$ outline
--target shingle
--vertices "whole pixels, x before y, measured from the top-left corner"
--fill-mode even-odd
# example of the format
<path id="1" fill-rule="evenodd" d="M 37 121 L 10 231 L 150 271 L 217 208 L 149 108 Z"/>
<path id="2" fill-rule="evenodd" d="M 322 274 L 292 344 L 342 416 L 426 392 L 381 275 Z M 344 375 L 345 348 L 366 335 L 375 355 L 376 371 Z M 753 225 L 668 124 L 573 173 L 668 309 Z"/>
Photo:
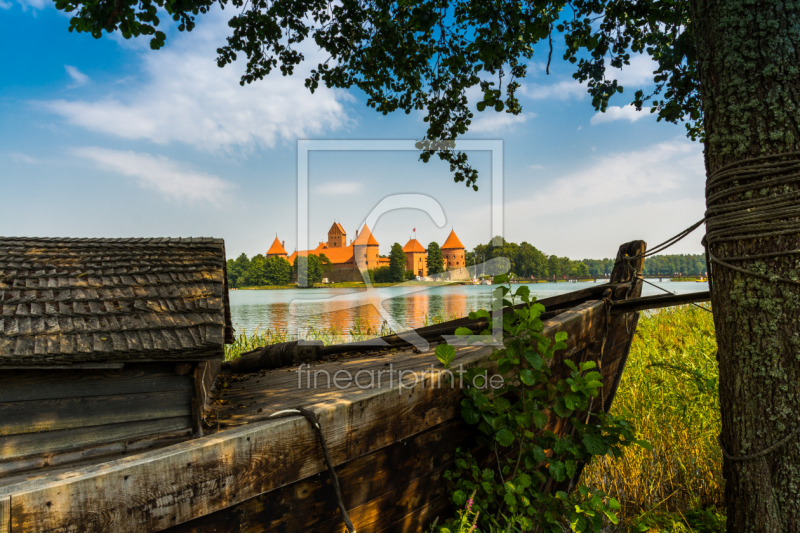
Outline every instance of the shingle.
<path id="1" fill-rule="evenodd" d="M 102 239 L 0 238 L 0 365 L 91 361 L 120 361 L 165 357 L 190 359 L 197 354 L 221 353 L 221 342 L 232 339 L 225 275 L 224 242 L 220 239 Z"/>

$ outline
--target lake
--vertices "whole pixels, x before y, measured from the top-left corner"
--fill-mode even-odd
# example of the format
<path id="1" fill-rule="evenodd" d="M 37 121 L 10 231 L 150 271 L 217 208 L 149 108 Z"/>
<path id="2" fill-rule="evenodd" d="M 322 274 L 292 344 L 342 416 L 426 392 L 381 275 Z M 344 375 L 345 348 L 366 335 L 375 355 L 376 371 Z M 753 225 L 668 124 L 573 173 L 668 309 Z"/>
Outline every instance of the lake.
<path id="1" fill-rule="evenodd" d="M 365 289 L 333 288 L 266 290 L 233 290 L 229 292 L 232 320 L 237 333 L 268 329 L 285 331 L 298 336 L 313 329 L 334 329 L 347 331 L 357 324 L 378 329 L 384 324 L 396 331 L 424 326 L 430 317 L 443 316 L 447 318 L 466 316 L 471 310 L 490 309 L 492 285 L 451 285 L 438 287 L 400 286 L 376 288 L 368 293 Z M 539 299 L 594 286 L 593 282 L 563 283 L 536 283 L 527 285 Z M 647 280 L 671 292 L 679 294 L 709 290 L 706 282 L 678 282 Z M 645 283 L 642 295 L 647 296 L 667 293 Z"/>

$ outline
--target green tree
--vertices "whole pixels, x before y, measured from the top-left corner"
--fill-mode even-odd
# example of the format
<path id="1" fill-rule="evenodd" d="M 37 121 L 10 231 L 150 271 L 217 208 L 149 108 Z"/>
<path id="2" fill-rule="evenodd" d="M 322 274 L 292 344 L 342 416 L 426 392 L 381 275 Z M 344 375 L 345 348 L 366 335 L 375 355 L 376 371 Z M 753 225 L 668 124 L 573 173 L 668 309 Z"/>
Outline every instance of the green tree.
<path id="1" fill-rule="evenodd" d="M 322 281 L 323 273 L 323 269 L 320 257 L 314 254 L 309 254 L 307 257 L 298 255 L 295 259 L 293 266 L 293 274 L 300 287 L 311 286 Z M 303 270 L 303 265 L 307 266 Z"/>
<path id="2" fill-rule="evenodd" d="M 389 267 L 391 278 L 391 282 L 403 282 L 405 279 L 406 267 L 405 269 L 406 257 L 401 245 L 398 243 L 394 243 L 391 248 L 389 258 L 390 260 Z"/>
<path id="3" fill-rule="evenodd" d="M 552 255 L 548 257 L 548 272 L 551 278 L 554 276 L 557 280 L 563 276 L 561 262 L 557 256 Z"/>
<path id="4" fill-rule="evenodd" d="M 439 244 L 433 241 L 429 243 L 427 250 L 427 269 L 428 275 L 433 275 L 444 272 L 444 260 Z"/>
<path id="5" fill-rule="evenodd" d="M 241 286 L 254 287 L 264 286 L 268 284 L 266 277 L 266 260 L 265 256 L 261 254 L 256 254 L 250 261 L 247 269 L 241 279 Z"/>
<path id="6" fill-rule="evenodd" d="M 479 0 L 398 2 L 346 1 L 336 4 L 304 1 L 238 3 L 229 23 L 232 33 L 216 60 L 221 67 L 243 57 L 247 63 L 240 83 L 252 83 L 278 68 L 285 76 L 306 58 L 297 48 L 307 38 L 324 51 L 325 61 L 311 71 L 305 83 L 312 92 L 321 85 L 343 88 L 358 87 L 367 94 L 367 105 L 382 113 L 424 111 L 427 131 L 419 146 L 425 161 L 435 154 L 452 165 L 455 180 L 477 188 L 477 175 L 464 154 L 455 150 L 455 140 L 468 131 L 473 117 L 472 104 L 480 112 L 522 113 L 517 91 L 536 50 L 544 50 L 550 65 L 553 38 L 565 40 L 564 59 L 575 65 L 574 78 L 585 83 L 595 110 L 606 111 L 610 98 L 624 89 L 606 67 L 629 66 L 633 54 L 646 54 L 656 62 L 653 94 L 634 93 L 632 103 L 639 110 L 648 102 L 659 120 L 685 123 L 688 136 L 704 143 L 708 244 L 715 261 L 712 296 L 720 365 L 721 443 L 733 456 L 764 450 L 800 429 L 800 395 L 792 384 L 800 383 L 800 358 L 795 357 L 800 336 L 800 285 L 792 282 L 798 275 L 790 252 L 800 246 L 798 219 L 792 199 L 800 185 L 780 159 L 795 160 L 800 149 L 800 92 L 796 87 L 800 66 L 800 5 L 795 1 L 745 0 L 543 0 L 539 2 L 487 2 Z M 800 492 L 794 486 L 800 471 L 800 449 L 785 445 L 779 453 L 763 454 L 749 461 L 724 460 L 729 531 L 796 531 L 800 520 Z M 157 29 L 159 8 L 179 22 L 178 30 L 192 30 L 195 15 L 207 12 L 214 0 L 123 0 L 114 3 L 82 0 L 58 0 L 56 7 L 72 14 L 70 28 L 100 37 L 103 31 L 120 31 L 124 37 L 149 35 L 153 49 L 164 45 L 165 34 Z M 749 206 L 757 205 L 758 227 L 780 227 L 782 233 L 741 232 L 743 217 L 756 216 Z M 466 97 L 473 88 L 483 96 L 477 103 Z M 753 171 L 735 170 L 731 165 L 757 165 Z M 718 232 L 733 229 L 733 237 Z"/>
<path id="7" fill-rule="evenodd" d="M 373 283 L 392 283 L 392 274 L 391 270 L 389 266 L 382 266 L 369 270 L 370 278 Z"/>
<path id="8" fill-rule="evenodd" d="M 265 265 L 265 279 L 268 285 L 286 285 L 289 283 L 292 276 L 292 267 L 286 259 L 281 257 L 272 257 L 267 259 Z"/>
<path id="9" fill-rule="evenodd" d="M 518 247 L 515 262 L 517 270 L 517 274 L 523 277 L 528 277 L 533 276 L 537 278 L 545 278 L 548 276 L 547 259 L 545 255 L 532 245 L 526 242 L 522 242 Z"/>
<path id="10" fill-rule="evenodd" d="M 243 277 L 250 265 L 250 260 L 244 252 L 234 260 L 230 258 L 227 262 L 227 272 L 229 284 L 229 287 L 240 287 L 242 282 L 244 281 Z"/>

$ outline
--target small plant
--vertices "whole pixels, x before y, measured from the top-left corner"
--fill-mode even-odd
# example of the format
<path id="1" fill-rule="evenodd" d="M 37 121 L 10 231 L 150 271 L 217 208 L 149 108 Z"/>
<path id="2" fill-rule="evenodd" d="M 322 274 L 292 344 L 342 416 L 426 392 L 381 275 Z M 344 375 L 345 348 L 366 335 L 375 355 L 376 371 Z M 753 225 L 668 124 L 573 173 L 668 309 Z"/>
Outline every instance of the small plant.
<path id="1" fill-rule="evenodd" d="M 568 372 L 554 376 L 551 366 L 557 351 L 567 348 L 567 333 L 559 332 L 552 341 L 543 335 L 543 324 L 540 316 L 544 309 L 523 285 L 513 293 L 509 286 L 502 285 L 493 292 L 500 306 L 509 308 L 508 312 L 491 320 L 504 331 L 503 347 L 492 354 L 503 384 L 493 375 L 491 388 L 486 386 L 487 370 L 471 369 L 465 374 L 465 382 L 476 385 L 467 387 L 461 404 L 463 419 L 477 427 L 479 444 L 484 452 L 477 455 L 490 461 L 482 462 L 469 450 L 458 450 L 455 469 L 444 474 L 451 484 L 452 502 L 462 508 L 472 493 L 470 511 L 476 513 L 478 531 L 550 531 L 599 532 L 605 521 L 617 523 L 615 511 L 621 505 L 602 491 L 579 484 L 579 465 L 599 456 L 620 456 L 622 447 L 635 443 L 645 447 L 650 445 L 634 438 L 634 429 L 625 419 L 604 413 L 600 407 L 601 376 L 594 361 L 580 363 L 564 360 Z M 448 367 L 452 359 L 450 346 L 439 345 L 436 356 Z M 488 329 L 476 338 L 469 329 L 461 328 L 455 334 L 476 342 L 492 332 Z M 438 531 L 457 531 L 458 520 L 451 520 Z M 487 311 L 470 313 L 470 318 L 491 317 Z M 559 436 L 553 429 L 565 425 L 572 428 Z M 526 304 L 519 309 L 512 308 L 518 299 Z M 496 277 L 494 282 L 507 283 L 507 277 Z"/>

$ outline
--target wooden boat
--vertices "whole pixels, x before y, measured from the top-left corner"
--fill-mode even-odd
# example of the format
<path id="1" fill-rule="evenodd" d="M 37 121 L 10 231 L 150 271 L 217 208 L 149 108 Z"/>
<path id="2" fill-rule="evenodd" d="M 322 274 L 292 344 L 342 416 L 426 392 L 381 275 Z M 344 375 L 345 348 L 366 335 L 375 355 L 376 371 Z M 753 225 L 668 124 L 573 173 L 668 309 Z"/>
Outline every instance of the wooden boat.
<path id="1" fill-rule="evenodd" d="M 341 346 L 330 359 L 243 374 L 218 375 L 219 365 L 176 348 L 162 353 L 150 347 L 152 363 L 125 359 L 118 369 L 73 365 L 71 370 L 34 368 L 2 373 L 0 391 L 7 390 L 0 404 L 0 533 L 111 532 L 129 533 L 292 532 L 343 531 L 342 517 L 315 431 L 303 416 L 271 419 L 270 414 L 299 406 L 315 411 L 339 480 L 344 505 L 358 532 L 422 532 L 438 516 L 448 514 L 450 505 L 443 473 L 453 466 L 455 448 L 472 445 L 472 430 L 460 417 L 461 390 L 441 384 L 443 369 L 433 354 L 434 344 L 469 318 L 416 330 L 432 341 L 428 351 L 419 351 L 398 341 L 366 351 Z M 605 384 L 603 409 L 610 408 L 623 371 L 641 309 L 673 305 L 676 297 L 640 298 L 644 241 L 635 241 L 619 247 L 618 264 L 608 283 L 541 300 L 548 312 L 544 334 L 567 331 L 569 348 L 559 355 L 553 367 L 554 380 L 566 371 L 565 357 L 578 362 L 599 355 L 604 332 L 606 341 L 601 368 Z M 136 388 L 176 381 L 185 392 L 139 408 L 139 417 L 170 407 L 179 412 L 180 431 L 152 433 L 146 438 L 128 435 L 103 443 L 97 442 L 108 428 L 83 420 L 70 454 L 48 451 L 48 435 L 66 431 L 48 400 L 25 400 L 22 396 L 57 385 L 74 392 L 77 410 L 87 402 L 85 383 L 107 388 L 126 383 L 136 389 L 121 405 L 134 406 L 148 394 Z M 32 401 L 58 429 L 36 433 L 40 453 L 17 458 L 16 470 L 10 466 L 16 449 L 3 412 L 28 412 Z M 459 347 L 454 366 L 489 366 L 490 347 Z M 215 287 L 224 285 L 224 250 L 209 269 L 200 270 L 217 301 L 227 303 Z M 219 314 L 209 318 L 218 336 L 208 338 L 222 346 L 228 311 L 217 306 Z M 124 430 L 132 424 L 142 424 L 118 409 L 113 427 Z M 344 382 L 335 378 L 344 371 L 355 377 L 373 376 L 372 381 Z M 6 294 L 11 294 L 14 282 L 6 264 Z M 0 345 L 10 339 L 8 325 L 0 333 Z M 188 361 L 192 370 L 179 375 L 177 366 Z M 27 469 L 18 462 L 34 458 Z M 102 431 L 87 431 L 82 426 L 99 427 Z M 627 269 L 625 258 L 636 257 Z M 385 381 L 390 369 L 396 379 Z M 330 375 L 333 385 L 321 381 Z M 177 370 L 167 376 L 170 364 Z M 558 432 L 569 428 L 550 426 Z"/>

